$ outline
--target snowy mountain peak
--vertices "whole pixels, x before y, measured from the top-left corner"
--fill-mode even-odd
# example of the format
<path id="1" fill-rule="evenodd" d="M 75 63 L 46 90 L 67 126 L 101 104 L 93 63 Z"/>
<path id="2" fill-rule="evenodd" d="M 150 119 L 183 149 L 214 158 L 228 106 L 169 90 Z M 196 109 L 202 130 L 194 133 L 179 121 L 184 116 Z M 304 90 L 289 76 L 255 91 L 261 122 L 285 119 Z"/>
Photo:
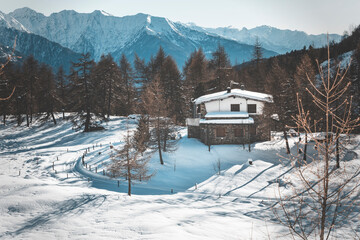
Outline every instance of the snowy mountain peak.
<path id="1" fill-rule="evenodd" d="M 18 16 L 36 17 L 45 17 L 45 15 L 41 13 L 37 12 L 32 9 L 27 7 L 23 7 L 15 10 L 9 14 L 15 18 Z"/>
<path id="2" fill-rule="evenodd" d="M 327 41 L 326 34 L 313 35 L 309 35 L 302 31 L 294 30 L 280 29 L 266 25 L 262 25 L 251 29 L 244 27 L 240 29 L 232 27 L 205 28 L 190 24 L 186 25 L 192 29 L 209 33 L 215 34 L 219 36 L 239 42 L 248 44 L 253 45 L 257 37 L 264 48 L 281 53 L 285 53 L 294 50 L 301 49 L 305 46 L 313 45 L 316 47 L 322 47 L 326 45 Z M 331 41 L 339 42 L 341 40 L 341 36 L 336 34 L 328 34 Z"/>
<path id="3" fill-rule="evenodd" d="M 14 28 L 21 31 L 29 32 L 25 27 L 14 18 L 10 16 L 5 14 L 0 11 L 0 26 L 8 28 Z"/>
<path id="4" fill-rule="evenodd" d="M 103 10 L 96 10 L 92 12 L 91 15 L 100 16 L 112 17 L 114 16 L 110 14 Z"/>

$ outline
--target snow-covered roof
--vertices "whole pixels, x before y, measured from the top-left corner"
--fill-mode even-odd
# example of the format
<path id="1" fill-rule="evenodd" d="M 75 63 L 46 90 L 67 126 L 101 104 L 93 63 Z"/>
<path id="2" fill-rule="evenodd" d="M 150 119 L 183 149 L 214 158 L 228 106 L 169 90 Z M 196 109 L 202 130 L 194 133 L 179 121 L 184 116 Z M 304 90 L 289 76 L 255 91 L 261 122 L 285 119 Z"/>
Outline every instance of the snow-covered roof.
<path id="1" fill-rule="evenodd" d="M 200 119 L 200 124 L 254 124 L 254 122 L 253 118 L 249 118 L 251 117 L 244 119 L 214 119 L 208 120 L 204 119 Z"/>
<path id="2" fill-rule="evenodd" d="M 249 116 L 250 115 L 246 112 L 210 112 L 205 115 L 205 118 L 248 118 Z"/>
<path id="3" fill-rule="evenodd" d="M 195 105 L 196 104 L 200 104 L 206 102 L 223 99 L 231 97 L 238 97 L 250 99 L 255 100 L 272 103 L 273 99 L 272 95 L 256 92 L 238 89 L 231 89 L 231 91 L 229 94 L 227 91 L 223 91 L 206 95 L 204 95 L 194 100 Z"/>

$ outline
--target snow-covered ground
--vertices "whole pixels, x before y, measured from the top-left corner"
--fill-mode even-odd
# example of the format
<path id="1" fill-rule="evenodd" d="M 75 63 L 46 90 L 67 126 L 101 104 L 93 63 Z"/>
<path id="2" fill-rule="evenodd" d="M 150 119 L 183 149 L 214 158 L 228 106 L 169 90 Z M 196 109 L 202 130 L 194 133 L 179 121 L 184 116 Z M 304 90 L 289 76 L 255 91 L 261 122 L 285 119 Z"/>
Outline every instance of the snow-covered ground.
<path id="1" fill-rule="evenodd" d="M 150 171 L 156 174 L 149 182 L 134 185 L 132 197 L 127 196 L 126 183 L 120 181 L 119 187 L 116 179 L 111 179 L 103 175 L 111 150 L 110 146 L 120 147 L 127 129 L 126 120 L 130 129 L 135 129 L 135 120 L 122 117 L 114 117 L 105 125 L 106 131 L 88 133 L 74 132 L 71 122 L 59 120 L 57 124 L 36 122 L 29 128 L 23 126 L 17 127 L 13 122 L 0 127 L 0 239 L 190 239 L 270 239 L 289 239 L 288 230 L 275 222 L 271 207 L 275 201 L 276 179 L 289 173 L 290 167 L 280 163 L 278 154 L 284 154 L 284 143 L 280 135 L 276 135 L 272 141 L 253 144 L 250 153 L 247 147 L 236 145 L 226 145 L 212 146 L 210 153 L 207 147 L 197 140 L 187 138 L 185 128 L 180 129 L 181 137 L 176 152 L 164 154 L 165 165 L 161 166 L 156 152 L 150 162 Z M 81 164 L 81 158 L 86 149 L 89 151 L 85 157 L 87 168 Z M 295 151 L 297 138 L 290 138 L 291 148 Z M 220 161 L 221 171 L 218 175 L 217 165 Z M 249 158 L 254 162 L 251 166 L 248 162 Z M 358 147 L 355 152 L 360 153 Z"/>

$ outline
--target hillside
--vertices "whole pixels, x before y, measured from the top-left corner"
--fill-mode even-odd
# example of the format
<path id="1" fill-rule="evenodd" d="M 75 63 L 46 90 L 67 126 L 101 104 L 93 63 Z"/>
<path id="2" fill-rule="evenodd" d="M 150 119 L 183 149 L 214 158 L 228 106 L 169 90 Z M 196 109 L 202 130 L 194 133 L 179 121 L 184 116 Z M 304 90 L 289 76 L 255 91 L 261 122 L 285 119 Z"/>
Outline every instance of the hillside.
<path id="1" fill-rule="evenodd" d="M 89 234 L 94 238 L 101 239 L 117 238 L 138 239 L 212 239 L 268 239 L 268 235 L 278 239 L 288 239 L 287 229 L 274 222 L 271 206 L 275 203 L 274 194 L 277 187 L 276 178 L 290 178 L 291 167 L 281 165 L 277 153 L 284 154 L 284 143 L 280 135 L 274 135 L 273 141 L 253 144 L 251 153 L 236 145 L 225 145 L 213 146 L 209 153 L 206 146 L 194 139 L 187 139 L 185 130 L 179 130 L 182 136 L 177 152 L 165 155 L 165 166 L 160 165 L 155 153 L 151 159 L 150 167 L 156 174 L 150 182 L 134 184 L 135 195 L 129 198 L 126 194 L 126 185 L 122 180 L 119 188 L 116 180 L 103 176 L 101 171 L 109 161 L 110 144 L 119 148 L 123 143 L 122 138 L 126 133 L 125 121 L 132 130 L 135 121 L 121 117 L 112 117 L 108 123 L 104 124 L 106 131 L 90 133 L 73 132 L 71 123 L 58 118 L 58 125 L 36 121 L 31 128 L 15 127 L 13 122 L 6 126 L 0 126 L 0 151 L 2 158 L 0 172 L 0 212 L 0 235 L 1 239 L 64 238 L 80 239 Z M 354 217 L 342 231 L 336 231 L 336 237 L 345 236 L 352 231 L 351 227 L 358 226 L 358 220 Z M 360 137 L 355 137 L 349 148 L 360 154 L 359 149 Z M 81 165 L 81 157 L 85 149 L 91 149 L 85 159 L 92 170 Z M 213 167 L 219 157 L 221 161 L 221 173 L 217 176 L 217 170 Z M 297 138 L 290 138 L 292 150 L 295 151 Z M 355 164 L 360 161 L 351 157 L 348 163 Z M 250 157 L 253 161 L 253 165 L 247 164 Z M 287 189 L 285 184 L 282 189 Z"/>

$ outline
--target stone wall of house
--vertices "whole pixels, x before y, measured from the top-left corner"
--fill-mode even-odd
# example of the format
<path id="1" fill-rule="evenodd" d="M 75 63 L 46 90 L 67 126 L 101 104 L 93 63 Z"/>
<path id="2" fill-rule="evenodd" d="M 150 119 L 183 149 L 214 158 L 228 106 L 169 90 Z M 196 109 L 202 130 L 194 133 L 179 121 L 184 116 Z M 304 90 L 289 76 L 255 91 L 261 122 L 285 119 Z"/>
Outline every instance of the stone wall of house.
<path id="1" fill-rule="evenodd" d="M 271 135 L 270 134 L 270 120 L 265 119 L 261 116 L 253 116 L 255 124 L 244 125 L 234 124 L 200 124 L 200 127 L 198 129 L 194 129 L 188 130 L 191 135 L 195 137 L 200 139 L 203 143 L 207 145 L 228 144 L 246 144 L 250 142 L 262 141 L 266 141 L 270 140 Z M 225 129 L 225 137 L 216 137 L 216 129 L 220 127 Z M 241 127 L 243 130 L 243 136 L 239 137 L 235 136 L 235 129 L 240 129 Z M 268 120 L 269 122 L 263 122 Z M 252 134 L 254 131 L 256 134 Z"/>
<path id="2" fill-rule="evenodd" d="M 252 142 L 259 141 L 267 141 L 271 140 L 271 119 L 266 118 L 262 115 L 252 115 L 254 116 L 250 116 L 254 119 L 254 126 L 256 129 L 256 134 L 255 136 L 251 136 L 251 140 Z"/>
<path id="3" fill-rule="evenodd" d="M 212 145 L 225 144 L 245 144 L 249 142 L 249 125 L 229 124 L 200 124 L 200 139 L 204 144 L 208 145 L 208 144 Z M 224 128 L 225 130 L 225 136 L 223 137 L 217 137 L 216 134 L 216 129 L 218 128 Z M 239 137 L 235 136 L 235 128 L 239 128 L 243 129 L 243 136 Z"/>
<path id="4" fill-rule="evenodd" d="M 188 130 L 188 138 L 200 138 L 200 127 L 198 126 L 187 126 Z"/>

